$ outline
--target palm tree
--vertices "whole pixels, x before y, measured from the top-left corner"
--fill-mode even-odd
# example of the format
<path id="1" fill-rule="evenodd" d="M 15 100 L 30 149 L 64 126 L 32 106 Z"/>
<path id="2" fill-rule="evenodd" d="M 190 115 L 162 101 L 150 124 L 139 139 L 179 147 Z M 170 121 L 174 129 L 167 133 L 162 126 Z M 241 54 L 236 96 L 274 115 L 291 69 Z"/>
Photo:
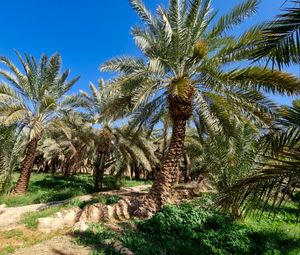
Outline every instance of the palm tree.
<path id="1" fill-rule="evenodd" d="M 127 171 L 128 173 L 132 168 L 139 167 L 149 174 L 156 167 L 158 163 L 158 159 L 156 154 L 157 146 L 155 145 L 153 137 L 147 136 L 147 132 L 141 129 L 134 128 L 129 125 L 126 125 L 121 128 L 114 128 L 110 130 L 113 136 L 113 152 L 115 155 L 117 168 L 117 175 L 119 176 L 123 173 Z"/>
<path id="2" fill-rule="evenodd" d="M 12 126 L 6 127 L 1 125 L 0 128 L 0 194 L 6 193 L 10 192 L 12 184 L 12 176 L 13 172 L 17 169 L 18 162 L 20 161 L 20 154 L 23 148 L 23 135 L 16 131 L 16 126 Z"/>
<path id="3" fill-rule="evenodd" d="M 0 121 L 6 125 L 10 125 L 15 123 L 29 129 L 28 143 L 26 148 L 25 155 L 20 167 L 20 176 L 13 192 L 15 194 L 23 194 L 27 191 L 29 183 L 30 175 L 33 165 L 38 142 L 43 137 L 43 132 L 48 123 L 63 110 L 70 110 L 74 102 L 71 97 L 63 97 L 79 79 L 78 77 L 67 82 L 70 71 L 69 69 L 60 74 L 61 62 L 61 58 L 59 54 L 55 54 L 49 58 L 43 54 L 39 64 L 33 56 L 25 55 L 25 59 L 16 51 L 19 60 L 22 65 L 24 74 L 10 60 L 5 57 L 0 58 L 1 61 L 9 70 L 0 69 L 0 75 L 8 81 L 0 83 Z"/>
<path id="4" fill-rule="evenodd" d="M 237 181 L 247 176 L 252 172 L 255 158 L 259 148 L 258 144 L 259 132 L 249 125 L 241 125 L 237 128 L 236 135 L 229 137 L 225 135 L 219 135 L 215 136 L 211 133 L 203 142 L 195 136 L 187 136 L 187 154 L 191 156 L 192 160 L 191 169 L 191 175 L 196 176 L 202 173 L 208 173 L 211 179 L 214 183 L 219 192 L 221 192 L 227 189 Z"/>
<path id="5" fill-rule="evenodd" d="M 123 114 L 124 109 L 116 109 L 112 112 L 108 113 L 106 107 L 111 101 L 114 91 L 109 89 L 103 80 L 99 80 L 98 88 L 90 82 L 90 94 L 84 91 L 80 91 L 79 102 L 85 105 L 86 113 L 88 116 L 92 117 L 94 123 L 99 124 L 101 123 L 101 128 L 98 132 L 99 136 L 94 136 L 96 147 L 97 145 L 96 153 L 95 168 L 95 189 L 103 189 L 103 179 L 106 166 L 107 160 L 113 158 L 113 163 L 117 178 L 121 177 L 126 172 L 133 166 L 141 165 L 148 172 L 152 170 L 151 167 L 157 164 L 157 158 L 154 153 L 156 148 L 150 139 L 145 138 L 145 132 L 126 125 L 121 128 L 113 127 L 112 122 Z"/>
<path id="6" fill-rule="evenodd" d="M 96 142 L 97 146 L 97 152 L 95 164 L 95 184 L 94 186 L 96 190 L 103 189 L 103 180 L 105 168 L 105 163 L 109 155 L 110 150 L 112 143 L 112 135 L 109 126 L 112 116 L 103 114 L 102 108 L 104 101 L 109 100 L 110 95 L 110 91 L 106 89 L 104 80 L 99 80 L 98 87 L 97 87 L 92 83 L 88 84 L 92 93 L 90 94 L 84 91 L 80 91 L 80 95 L 78 97 L 78 101 L 82 100 L 85 104 L 85 108 L 90 116 L 92 116 L 94 123 L 98 123 L 102 122 L 102 127 L 99 133 L 98 138 Z"/>
<path id="7" fill-rule="evenodd" d="M 86 118 L 77 112 L 68 112 L 68 114 L 59 117 L 52 121 L 52 123 L 48 126 L 46 134 L 47 138 L 44 140 L 39 148 L 43 154 L 45 161 L 50 163 L 55 160 L 60 162 L 60 166 L 61 170 L 65 176 L 72 175 L 79 171 L 84 169 L 91 170 L 93 162 L 93 157 L 96 146 L 95 138 L 96 136 L 96 132 Z"/>
<path id="8" fill-rule="evenodd" d="M 209 0 L 199 1 L 171 0 L 168 9 L 158 6 L 156 15 L 151 13 L 140 0 L 131 0 L 131 5 L 137 12 L 144 25 L 143 27 L 132 27 L 132 33 L 136 44 L 143 54 L 145 58 L 122 57 L 111 60 L 103 64 L 101 70 L 119 72 L 119 76 L 111 81 L 111 86 L 115 93 L 115 108 L 126 108 L 136 112 L 140 112 L 146 117 L 151 116 L 151 110 L 158 111 L 162 108 L 167 108 L 172 122 L 172 134 L 168 150 L 163 160 L 161 168 L 149 193 L 136 214 L 142 216 L 149 216 L 163 205 L 169 201 L 173 178 L 178 170 L 179 162 L 182 156 L 185 136 L 186 123 L 194 113 L 200 113 L 202 117 L 217 128 L 218 124 L 216 116 L 219 111 L 228 111 L 227 115 L 238 116 L 243 115 L 256 120 L 270 112 L 266 106 L 262 92 L 278 92 L 282 94 L 294 94 L 299 92 L 300 87 L 299 80 L 290 74 L 264 68 L 258 66 L 232 69 L 228 64 L 249 58 L 249 49 L 259 32 L 261 28 L 255 27 L 246 32 L 238 38 L 234 38 L 230 33 L 231 29 L 256 12 L 258 0 L 247 0 L 237 6 L 230 12 L 212 23 L 216 13 L 212 11 Z M 217 109 L 211 106 L 212 100 L 219 103 Z"/>
<path id="9" fill-rule="evenodd" d="M 259 154 L 256 158 L 256 163 L 255 172 L 246 178 L 242 179 L 221 194 L 219 203 L 223 206 L 224 209 L 234 211 L 240 207 L 247 209 L 262 204 L 264 208 L 270 201 L 273 208 L 281 205 L 287 195 L 291 196 L 297 191 L 296 187 L 300 185 L 300 100 L 294 100 L 292 107 L 282 107 L 280 112 L 281 116 L 277 122 L 273 130 L 263 138 L 263 146 L 264 150 L 260 150 Z"/>

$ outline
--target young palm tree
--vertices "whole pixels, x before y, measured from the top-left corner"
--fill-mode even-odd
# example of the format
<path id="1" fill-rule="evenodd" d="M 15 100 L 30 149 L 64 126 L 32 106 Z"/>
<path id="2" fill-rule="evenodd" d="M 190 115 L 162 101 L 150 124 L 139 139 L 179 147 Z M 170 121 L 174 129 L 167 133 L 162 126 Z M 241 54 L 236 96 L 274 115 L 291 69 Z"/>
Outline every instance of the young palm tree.
<path id="1" fill-rule="evenodd" d="M 143 59 L 138 59 L 131 57 L 119 57 L 103 64 L 101 71 L 118 71 L 120 75 L 111 82 L 115 95 L 115 109 L 127 105 L 130 110 L 144 112 L 168 107 L 169 115 L 172 121 L 172 134 L 168 151 L 165 156 L 160 170 L 150 191 L 140 208 L 136 213 L 141 216 L 148 216 L 169 201 L 173 178 L 178 170 L 179 162 L 182 156 L 185 136 L 186 123 L 194 112 L 200 112 L 205 119 L 215 120 L 217 110 L 232 112 L 236 115 L 246 115 L 253 118 L 266 112 L 263 102 L 259 102 L 259 98 L 262 99 L 262 91 L 292 94 L 298 93 L 300 88 L 299 80 L 289 74 L 260 67 L 232 68 L 229 64 L 249 58 L 249 51 L 255 38 L 259 35 L 260 27 L 254 27 L 236 39 L 228 33 L 235 26 L 239 24 L 246 18 L 256 12 L 258 0 L 247 0 L 237 6 L 230 12 L 212 23 L 216 13 L 211 10 L 211 0 L 194 0 L 190 1 L 182 0 L 170 0 L 168 9 L 158 6 L 156 16 L 149 11 L 140 0 L 131 0 L 131 4 L 145 25 L 141 27 L 133 27 L 132 32 L 135 42 L 144 55 Z M 218 102 L 218 108 L 212 108 L 210 104 L 212 100 Z M 130 99 L 130 104 L 126 103 Z"/>
<path id="2" fill-rule="evenodd" d="M 20 160 L 20 152 L 24 149 L 23 142 L 23 136 L 18 133 L 15 125 L 7 127 L 0 125 L 0 194 L 9 193 L 11 189 L 12 183 L 12 173 L 16 170 L 18 163 Z"/>
<path id="3" fill-rule="evenodd" d="M 272 132 L 264 137 L 264 149 L 256 158 L 256 163 L 255 172 L 251 175 L 241 180 L 221 194 L 220 199 L 220 203 L 226 210 L 231 210 L 243 207 L 247 208 L 261 204 L 265 206 L 272 200 L 272 206 L 276 207 L 281 205 L 287 195 L 291 195 L 297 191 L 296 187 L 299 187 L 300 181 L 300 100 L 295 100 L 292 107 L 283 107 L 281 110 L 281 116 L 277 122 L 276 129 Z"/>
<path id="4" fill-rule="evenodd" d="M 8 83 L 2 81 L 0 84 L 0 121 L 6 125 L 10 125 L 15 123 L 29 129 L 28 143 L 26 148 L 25 155 L 20 167 L 20 176 L 13 193 L 18 194 L 22 194 L 26 192 L 28 188 L 30 176 L 34 161 L 38 142 L 41 138 L 46 125 L 63 110 L 68 110 L 72 107 L 74 102 L 71 97 L 63 97 L 77 81 L 80 77 L 67 81 L 70 71 L 69 69 L 60 74 L 61 62 L 61 58 L 59 54 L 55 54 L 49 58 L 43 54 L 39 64 L 33 56 L 25 55 L 25 59 L 17 52 L 16 52 L 24 70 L 23 74 L 10 60 L 5 57 L 0 58 L 1 61 L 9 70 L 0 69 L 0 75 L 7 80 Z"/>

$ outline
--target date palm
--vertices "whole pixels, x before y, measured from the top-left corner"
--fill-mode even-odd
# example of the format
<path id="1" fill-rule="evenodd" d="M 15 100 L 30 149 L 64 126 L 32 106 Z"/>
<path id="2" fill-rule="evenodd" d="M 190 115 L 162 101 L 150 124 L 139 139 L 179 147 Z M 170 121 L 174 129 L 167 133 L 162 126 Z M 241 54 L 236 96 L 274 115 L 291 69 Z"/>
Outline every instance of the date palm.
<path id="1" fill-rule="evenodd" d="M 114 91 L 109 89 L 105 84 L 103 80 L 100 80 L 98 88 L 92 83 L 89 85 L 91 92 L 80 91 L 79 101 L 85 105 L 87 115 L 93 118 L 94 123 L 102 125 L 100 130 L 98 131 L 98 136 L 94 136 L 96 146 L 97 145 L 95 165 L 95 189 L 103 189 L 103 179 L 107 161 L 113 157 L 113 165 L 117 177 L 119 177 L 129 170 L 132 165 L 140 165 L 146 171 L 152 171 L 151 167 L 155 166 L 158 160 L 155 154 L 156 148 L 151 140 L 146 138 L 145 132 L 142 130 L 138 130 L 126 125 L 121 128 L 114 127 L 112 124 L 113 120 L 119 117 L 123 114 L 124 109 L 117 109 L 113 112 L 109 113 L 105 107 L 111 101 Z"/>
<path id="2" fill-rule="evenodd" d="M 13 173 L 17 168 L 18 163 L 20 160 L 20 154 L 23 148 L 23 135 L 20 134 L 14 125 L 8 127 L 0 125 L 0 194 L 9 193 L 12 187 L 12 177 Z"/>
<path id="3" fill-rule="evenodd" d="M 39 148 L 42 151 L 44 159 L 48 162 L 55 160 L 60 159 L 60 169 L 65 176 L 73 175 L 85 169 L 92 169 L 93 159 L 93 154 L 96 148 L 95 141 L 96 133 L 86 118 L 77 112 L 68 112 L 68 114 L 55 119 L 48 126 L 46 133 L 47 137 L 43 142 Z"/>
<path id="4" fill-rule="evenodd" d="M 296 99 L 291 107 L 282 107 L 280 112 L 281 116 L 276 123 L 276 128 L 263 138 L 263 145 L 264 150 L 260 150 L 259 154 L 256 158 L 256 165 L 254 173 L 246 178 L 240 180 L 234 185 L 221 194 L 219 203 L 226 209 L 234 212 L 238 208 L 247 208 L 263 204 L 265 207 L 270 201 L 273 208 L 281 205 L 287 195 L 293 195 L 297 190 L 300 184 L 300 101 Z"/>
<path id="5" fill-rule="evenodd" d="M 29 131 L 28 143 L 25 152 L 25 156 L 20 166 L 20 176 L 13 193 L 18 194 L 22 194 L 26 192 L 28 188 L 30 176 L 34 161 L 38 142 L 41 138 L 46 125 L 63 110 L 67 110 L 72 107 L 74 102 L 71 97 L 63 97 L 79 79 L 78 77 L 67 82 L 70 71 L 69 69 L 60 74 L 61 64 L 61 55 L 55 54 L 49 58 L 43 54 L 39 63 L 34 57 L 26 54 L 24 59 L 17 51 L 16 53 L 23 68 L 23 72 L 10 60 L 4 56 L 0 58 L 1 63 L 8 69 L 0 69 L 0 74 L 6 81 L 1 81 L 0 86 L 0 121 L 6 125 L 10 125 L 14 123 L 23 127 L 26 127 Z"/>
<path id="6" fill-rule="evenodd" d="M 98 190 L 103 188 L 103 182 L 105 167 L 105 163 L 109 155 L 112 144 L 112 134 L 110 129 L 109 124 L 111 120 L 111 115 L 105 115 L 102 108 L 104 101 L 109 100 L 111 92 L 105 86 L 104 80 L 99 80 L 97 88 L 92 82 L 89 85 L 91 93 L 85 91 L 81 91 L 77 98 L 78 100 L 84 102 L 86 110 L 88 115 L 92 117 L 92 121 L 98 124 L 102 123 L 102 128 L 100 129 L 96 144 L 97 144 L 94 176 L 95 180 L 94 189 Z"/>
<path id="7" fill-rule="evenodd" d="M 111 86 L 115 93 L 116 108 L 127 108 L 132 111 L 142 112 L 157 111 L 162 107 L 167 108 L 172 122 L 172 134 L 168 150 L 163 160 L 161 168 L 151 189 L 141 206 L 135 213 L 141 216 L 148 216 L 169 201 L 173 179 L 178 169 L 179 161 L 182 157 L 185 135 L 186 123 L 195 112 L 200 112 L 203 117 L 212 121 L 216 119 L 216 113 L 220 111 L 242 115 L 254 118 L 269 111 L 264 105 L 262 92 L 278 92 L 282 94 L 294 94 L 299 92 L 300 87 L 299 80 L 295 77 L 289 74 L 256 66 L 240 68 L 233 68 L 229 65 L 238 61 L 249 58 L 249 50 L 252 46 L 253 40 L 259 36 L 260 27 L 254 27 L 236 39 L 230 33 L 231 29 L 256 12 L 258 1 L 254 0 L 248 0 L 241 3 L 231 11 L 214 22 L 216 14 L 211 8 L 211 1 L 207 0 L 200 1 L 170 0 L 168 9 L 158 6 L 156 15 L 151 13 L 140 0 L 131 0 L 131 5 L 137 12 L 144 25 L 143 27 L 132 27 L 132 33 L 136 44 L 143 54 L 145 58 L 121 57 L 108 61 L 102 65 L 101 70 L 118 72 L 120 74 L 111 82 Z M 211 107 L 211 101 L 218 102 L 217 108 Z M 216 120 L 213 125 L 217 126 Z"/>

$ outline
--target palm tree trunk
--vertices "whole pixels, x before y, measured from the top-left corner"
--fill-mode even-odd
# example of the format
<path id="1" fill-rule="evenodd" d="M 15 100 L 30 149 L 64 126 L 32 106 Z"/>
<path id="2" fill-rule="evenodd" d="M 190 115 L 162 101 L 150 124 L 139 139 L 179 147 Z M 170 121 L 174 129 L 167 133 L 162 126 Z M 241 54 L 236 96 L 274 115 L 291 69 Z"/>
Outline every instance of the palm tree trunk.
<path id="1" fill-rule="evenodd" d="M 184 181 L 185 183 L 189 182 L 190 178 L 190 159 L 189 157 L 185 152 L 183 157 L 184 159 Z"/>
<path id="2" fill-rule="evenodd" d="M 173 127 L 171 139 L 169 147 L 162 164 L 161 170 L 157 174 L 156 178 L 153 185 L 150 190 L 146 198 L 143 202 L 139 209 L 135 213 L 136 215 L 142 217 L 149 217 L 153 213 L 161 208 L 165 204 L 169 201 L 171 194 L 171 190 L 174 178 L 174 177 L 178 171 L 180 159 L 182 158 L 185 136 L 186 124 L 187 120 L 182 119 L 173 120 Z"/>
<path id="3" fill-rule="evenodd" d="M 100 143 L 98 149 L 99 154 L 100 156 L 98 166 L 96 167 L 95 180 L 95 189 L 102 189 L 103 187 L 103 181 L 105 168 L 106 160 L 107 156 L 108 158 L 111 141 L 111 133 L 108 127 L 106 126 L 104 126 L 100 132 L 99 137 Z"/>
<path id="4" fill-rule="evenodd" d="M 96 168 L 95 179 L 95 183 L 94 187 L 96 190 L 103 189 L 103 182 L 105 166 L 105 153 L 101 153 L 100 156 L 99 164 L 97 164 Z"/>
<path id="5" fill-rule="evenodd" d="M 140 180 L 140 166 L 134 163 L 134 170 L 135 180 Z"/>
<path id="6" fill-rule="evenodd" d="M 163 142 L 162 155 L 162 159 L 164 159 L 166 151 L 167 146 L 168 132 L 169 127 L 168 123 L 169 124 L 167 120 L 164 121 L 163 132 Z"/>
<path id="7" fill-rule="evenodd" d="M 20 176 L 14 189 L 12 193 L 17 195 L 21 195 L 26 193 L 28 189 L 31 171 L 33 167 L 34 163 L 37 146 L 38 142 L 40 139 L 38 137 L 34 137 L 28 144 L 26 150 L 25 157 L 22 162 L 21 165 L 20 172 Z"/>
<path id="8" fill-rule="evenodd" d="M 173 81 L 174 83 L 183 84 L 186 86 L 186 91 L 185 95 L 181 96 L 173 94 L 169 94 L 168 99 L 169 109 L 169 113 L 172 123 L 172 135 L 168 149 L 163 159 L 160 171 L 158 172 L 155 180 L 148 194 L 137 210 L 135 210 L 134 214 L 139 217 L 149 218 L 164 205 L 170 201 L 172 188 L 178 172 L 179 170 L 179 164 L 184 152 L 184 145 L 186 128 L 186 124 L 192 113 L 193 108 L 192 104 L 192 100 L 195 92 L 194 88 L 187 77 L 183 77 Z"/>

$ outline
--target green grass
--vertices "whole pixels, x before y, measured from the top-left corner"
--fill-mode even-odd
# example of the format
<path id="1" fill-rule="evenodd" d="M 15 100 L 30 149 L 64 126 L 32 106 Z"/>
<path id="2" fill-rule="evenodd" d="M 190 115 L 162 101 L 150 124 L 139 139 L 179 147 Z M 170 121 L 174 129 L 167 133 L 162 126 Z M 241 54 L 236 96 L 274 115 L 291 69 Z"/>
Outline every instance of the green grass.
<path id="1" fill-rule="evenodd" d="M 123 183 L 122 187 L 132 187 L 142 185 L 152 185 L 153 182 L 150 180 L 133 180 L 125 179 L 124 183 Z"/>
<path id="2" fill-rule="evenodd" d="M 115 240 L 118 236 L 118 235 L 113 232 L 106 227 L 102 224 L 99 224 L 93 223 L 89 225 L 89 229 L 87 231 L 83 232 L 75 232 L 74 234 L 76 238 L 76 243 L 80 245 L 83 245 L 92 247 L 94 251 L 90 254 L 93 255 L 103 255 L 116 254 L 112 246 Z"/>
<path id="3" fill-rule="evenodd" d="M 0 255 L 4 255 L 13 253 L 15 250 L 15 248 L 14 247 L 10 245 L 11 246 L 6 247 L 3 252 L 0 252 Z"/>
<path id="4" fill-rule="evenodd" d="M 66 210 L 67 206 L 55 206 L 39 211 L 35 212 L 31 212 L 23 214 L 21 218 L 21 223 L 25 224 L 28 228 L 33 229 L 37 229 L 38 222 L 37 221 L 39 218 L 52 216 L 53 215 L 57 212 L 58 212 L 64 208 L 65 208 Z"/>
<path id="5" fill-rule="evenodd" d="M 16 229 L 11 229 L 13 230 L 9 230 L 4 233 L 4 237 L 9 239 L 10 238 L 20 237 L 24 234 L 22 232 Z"/>
<path id="6" fill-rule="evenodd" d="M 118 179 L 114 176 L 105 176 L 104 179 L 104 185 L 106 190 L 114 189 L 118 189 L 121 187 L 132 187 L 136 186 L 150 184 L 151 186 L 153 182 L 150 180 L 140 179 L 142 180 L 130 180 L 127 176 L 126 178 Z"/>
<path id="7" fill-rule="evenodd" d="M 262 254 L 268 254 L 267 250 L 271 252 L 269 254 L 281 254 L 300 255 L 300 221 L 298 207 L 298 203 L 288 202 L 283 206 L 275 211 L 267 207 L 264 211 L 256 210 L 252 213 L 248 215 L 242 220 L 237 223 L 248 228 L 253 234 L 253 239 L 257 243 L 258 251 L 260 248 Z"/>
<path id="8" fill-rule="evenodd" d="M 121 198 L 121 197 L 114 195 L 110 196 L 104 195 L 98 195 L 87 201 L 81 201 L 78 199 L 77 198 L 73 199 L 72 200 L 70 203 L 73 207 L 74 206 L 82 208 L 88 205 L 96 203 L 101 203 L 107 205 L 113 204 L 118 202 Z"/>
<path id="9" fill-rule="evenodd" d="M 32 173 L 30 182 L 29 189 L 26 195 L 22 196 L 14 196 L 16 197 L 5 195 L 0 197 L 0 204 L 5 204 L 9 207 L 19 206 L 40 203 L 44 203 L 63 200 L 72 198 L 78 196 L 88 194 L 95 192 L 93 185 L 94 185 L 94 181 L 93 176 L 89 175 L 76 175 L 67 178 L 61 175 L 41 174 Z M 117 182 L 112 176 L 105 176 L 104 180 L 105 190 L 109 190 L 120 187 L 120 186 L 131 187 L 139 185 L 143 185 L 148 182 L 143 180 L 139 181 L 132 181 L 125 179 Z M 13 177 L 14 182 L 16 182 L 18 177 L 16 172 Z"/>
<path id="10" fill-rule="evenodd" d="M 37 174 L 33 173 L 30 182 L 29 189 L 26 195 L 22 196 L 0 196 L 0 204 L 4 203 L 9 207 L 25 205 L 39 203 L 45 203 L 54 201 L 58 201 L 68 199 L 73 197 L 90 193 L 94 192 L 93 185 L 93 180 L 92 176 L 86 175 L 77 175 L 67 178 L 60 176 L 55 176 L 48 174 Z M 13 179 L 16 181 L 19 175 L 15 174 Z"/>

